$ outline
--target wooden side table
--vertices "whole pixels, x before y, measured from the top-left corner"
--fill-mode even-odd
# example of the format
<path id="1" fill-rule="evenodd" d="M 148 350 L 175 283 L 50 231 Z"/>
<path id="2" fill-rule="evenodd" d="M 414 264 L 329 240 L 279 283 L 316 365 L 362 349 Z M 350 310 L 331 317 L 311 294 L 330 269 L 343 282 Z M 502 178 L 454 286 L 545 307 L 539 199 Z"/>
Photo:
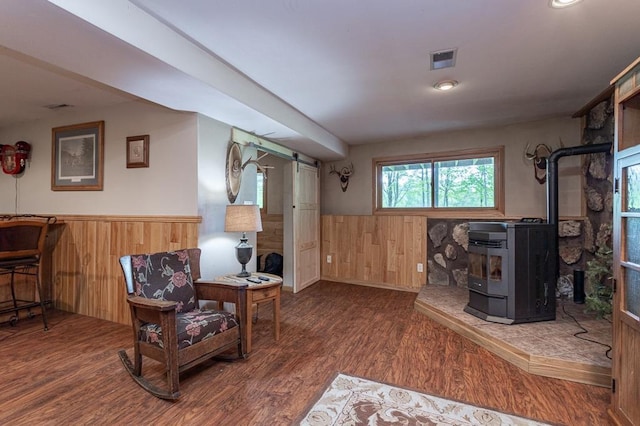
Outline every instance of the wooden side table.
<path id="1" fill-rule="evenodd" d="M 280 298 L 283 279 L 277 275 L 262 273 L 252 273 L 251 278 L 257 279 L 258 276 L 269 278 L 269 281 L 263 281 L 256 283 L 246 280 L 248 279 L 238 277 L 234 274 L 229 274 L 215 278 L 214 282 L 229 285 L 237 284 L 240 285 L 248 285 L 246 292 L 246 306 L 247 313 L 244 315 L 236 309 L 236 314 L 240 319 L 244 343 L 245 352 L 250 354 L 252 347 L 252 306 L 272 300 L 273 305 L 274 339 L 278 342 L 280 335 Z"/>

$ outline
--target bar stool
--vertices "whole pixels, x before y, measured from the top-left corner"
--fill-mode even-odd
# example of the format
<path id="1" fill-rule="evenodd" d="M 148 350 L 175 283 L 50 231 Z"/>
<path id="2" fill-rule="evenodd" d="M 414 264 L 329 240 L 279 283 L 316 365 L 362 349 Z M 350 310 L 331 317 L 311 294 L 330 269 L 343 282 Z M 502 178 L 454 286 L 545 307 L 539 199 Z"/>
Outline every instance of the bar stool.
<path id="1" fill-rule="evenodd" d="M 28 310 L 29 317 L 33 316 L 31 308 L 40 306 L 45 331 L 48 329 L 45 306 L 41 284 L 40 262 L 44 247 L 48 226 L 47 222 L 24 220 L 11 220 L 7 221 L 0 221 L 0 276 L 10 274 L 11 300 L 0 302 L 0 314 L 12 312 L 14 313 L 9 322 L 14 327 L 18 320 L 18 314 L 20 310 Z M 35 276 L 35 289 L 36 297 L 32 300 L 23 300 L 17 297 L 15 275 Z"/>

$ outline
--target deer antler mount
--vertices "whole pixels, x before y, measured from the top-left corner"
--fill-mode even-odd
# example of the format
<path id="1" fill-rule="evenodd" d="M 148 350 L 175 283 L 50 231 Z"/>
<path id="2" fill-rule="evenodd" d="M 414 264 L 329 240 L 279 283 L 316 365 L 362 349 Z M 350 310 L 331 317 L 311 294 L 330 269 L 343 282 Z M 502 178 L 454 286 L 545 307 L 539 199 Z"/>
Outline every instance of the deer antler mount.
<path id="1" fill-rule="evenodd" d="M 338 171 L 335 166 L 336 165 L 331 165 L 329 174 L 336 174 L 339 178 L 342 191 L 346 192 L 349 182 L 349 180 L 353 173 L 353 162 L 348 166 L 343 167 Z"/>
<path id="2" fill-rule="evenodd" d="M 269 153 L 265 153 L 262 155 L 255 160 L 251 158 L 250 158 L 243 163 L 241 167 L 243 171 L 247 165 L 252 164 L 256 165 L 257 170 L 258 170 L 264 174 L 264 175 L 266 179 L 266 170 L 274 168 L 273 166 L 263 165 L 259 163 L 259 161 L 268 155 L 269 155 Z"/>
<path id="3" fill-rule="evenodd" d="M 528 142 L 524 152 L 525 159 L 532 161 L 534 169 L 534 177 L 540 184 L 544 184 L 546 182 L 547 166 L 547 160 L 554 150 L 550 145 L 542 143 L 536 145 L 534 149 L 530 152 L 531 145 Z M 560 141 L 561 148 L 563 145 L 561 139 Z"/>

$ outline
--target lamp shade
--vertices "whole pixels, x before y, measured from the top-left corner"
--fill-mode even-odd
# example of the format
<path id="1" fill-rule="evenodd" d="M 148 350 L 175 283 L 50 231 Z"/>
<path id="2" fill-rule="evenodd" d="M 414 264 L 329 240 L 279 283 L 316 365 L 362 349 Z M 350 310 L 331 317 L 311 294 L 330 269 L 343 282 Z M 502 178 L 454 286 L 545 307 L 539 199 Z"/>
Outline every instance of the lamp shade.
<path id="1" fill-rule="evenodd" d="M 224 230 L 227 232 L 258 232 L 262 231 L 262 226 L 260 212 L 258 205 L 227 205 L 225 217 L 225 226 Z"/>

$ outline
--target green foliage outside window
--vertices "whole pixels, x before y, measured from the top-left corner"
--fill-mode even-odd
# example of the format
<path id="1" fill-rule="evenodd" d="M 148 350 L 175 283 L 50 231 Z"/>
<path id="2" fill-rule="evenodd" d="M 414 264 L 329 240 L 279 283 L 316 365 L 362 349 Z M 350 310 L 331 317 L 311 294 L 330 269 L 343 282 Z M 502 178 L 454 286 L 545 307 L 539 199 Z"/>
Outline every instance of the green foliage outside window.
<path id="1" fill-rule="evenodd" d="M 634 165 L 623 169 L 626 175 L 627 183 L 626 187 L 627 191 L 625 199 L 626 199 L 626 211 L 631 212 L 640 212 L 640 165 Z"/>
<path id="2" fill-rule="evenodd" d="M 495 208 L 495 157 L 483 157 L 479 158 L 460 159 L 440 161 L 427 161 L 388 165 L 381 166 L 382 177 L 381 206 L 387 208 Z"/>
<path id="3" fill-rule="evenodd" d="M 258 172 L 257 175 L 257 180 L 256 184 L 257 190 L 257 203 L 260 209 L 264 209 L 264 200 L 265 180 L 264 175 L 262 172 Z"/>
<path id="4" fill-rule="evenodd" d="M 382 167 L 383 181 L 383 187 L 382 206 L 386 208 L 398 208 L 431 207 L 431 183 L 432 177 L 431 168 L 431 164 L 425 163 L 418 163 L 416 164 L 406 164 L 386 166 Z"/>

